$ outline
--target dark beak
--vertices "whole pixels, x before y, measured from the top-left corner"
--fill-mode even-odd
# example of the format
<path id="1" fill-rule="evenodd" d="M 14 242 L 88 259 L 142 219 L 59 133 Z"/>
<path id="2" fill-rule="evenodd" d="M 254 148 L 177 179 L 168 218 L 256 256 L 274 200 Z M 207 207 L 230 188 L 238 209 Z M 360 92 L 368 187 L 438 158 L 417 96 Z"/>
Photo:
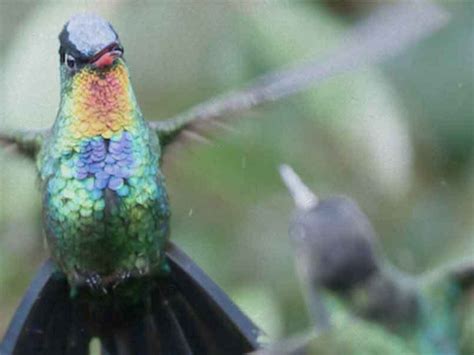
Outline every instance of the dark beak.
<path id="1" fill-rule="evenodd" d="M 101 69 L 110 66 L 114 63 L 117 58 L 122 57 L 123 53 L 122 47 L 117 43 L 113 43 L 108 46 L 96 54 L 90 61 L 94 66 Z"/>

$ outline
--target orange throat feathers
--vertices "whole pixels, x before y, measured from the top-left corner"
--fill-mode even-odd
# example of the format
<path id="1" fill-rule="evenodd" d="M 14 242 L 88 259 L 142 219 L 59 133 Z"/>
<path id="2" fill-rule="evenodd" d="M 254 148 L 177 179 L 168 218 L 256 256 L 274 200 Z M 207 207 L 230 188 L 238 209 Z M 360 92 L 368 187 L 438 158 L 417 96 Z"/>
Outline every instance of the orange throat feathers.
<path id="1" fill-rule="evenodd" d="M 104 72 L 98 72 L 91 69 L 85 69 L 75 75 L 72 85 L 70 113 L 72 117 L 70 128 L 72 133 L 75 138 L 84 138 L 96 136 L 101 136 L 105 138 L 110 138 L 117 132 L 129 128 L 132 123 L 134 112 L 133 94 L 132 93 L 127 68 L 123 63 L 120 62 Z"/>

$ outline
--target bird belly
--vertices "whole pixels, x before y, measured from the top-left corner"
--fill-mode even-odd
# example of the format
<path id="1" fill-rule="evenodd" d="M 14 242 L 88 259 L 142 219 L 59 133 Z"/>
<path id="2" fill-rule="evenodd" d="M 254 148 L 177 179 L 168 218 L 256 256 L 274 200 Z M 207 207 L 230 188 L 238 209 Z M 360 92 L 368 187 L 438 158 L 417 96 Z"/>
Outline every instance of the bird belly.
<path id="1" fill-rule="evenodd" d="M 99 137 L 82 145 L 78 153 L 63 156 L 59 159 L 56 170 L 45 182 L 43 192 L 44 221 L 48 244 L 53 257 L 72 283 L 79 283 L 90 278 L 100 278 L 104 283 L 115 282 L 126 275 L 158 272 L 162 263 L 162 252 L 168 236 L 169 222 L 169 214 L 168 201 L 162 176 L 158 168 L 158 162 L 152 151 L 146 149 L 146 145 L 132 139 L 123 134 L 109 141 Z"/>

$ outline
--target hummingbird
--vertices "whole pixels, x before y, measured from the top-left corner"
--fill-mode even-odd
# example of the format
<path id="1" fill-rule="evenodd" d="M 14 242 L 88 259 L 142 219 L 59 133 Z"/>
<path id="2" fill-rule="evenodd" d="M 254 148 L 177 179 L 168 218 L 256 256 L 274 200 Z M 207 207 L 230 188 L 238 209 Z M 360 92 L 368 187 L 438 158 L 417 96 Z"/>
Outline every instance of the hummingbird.
<path id="1" fill-rule="evenodd" d="M 170 209 L 161 162 L 167 148 L 187 132 L 196 137 L 196 127 L 221 119 L 231 114 L 296 93 L 333 76 L 367 64 L 381 61 L 446 24 L 446 15 L 434 7 L 410 9 L 401 4 L 402 10 L 386 25 L 391 10 L 382 11 L 349 32 L 345 42 L 325 61 L 315 61 L 303 66 L 266 75 L 248 87 L 206 102 L 170 119 L 154 122 L 145 120 L 135 97 L 122 44 L 116 31 L 105 19 L 93 14 L 80 14 L 72 17 L 64 26 L 59 36 L 59 60 L 61 84 L 60 106 L 53 127 L 48 129 L 0 132 L 0 143 L 15 146 L 19 152 L 36 162 L 40 183 L 43 211 L 43 227 L 53 263 L 48 263 L 40 270 L 17 313 L 0 348 L 7 353 L 29 354 L 35 349 L 43 349 L 39 353 L 54 354 L 51 347 L 80 353 L 91 338 L 98 337 L 105 353 L 137 353 L 136 344 L 147 344 L 147 350 L 138 353 L 241 353 L 259 348 L 259 330 L 189 258 L 170 242 Z M 397 41 L 374 41 L 373 32 L 379 36 L 401 33 Z M 425 18 L 421 26 L 412 21 L 414 13 Z M 58 338 L 53 335 L 59 328 L 64 336 Z M 52 303 L 64 305 L 54 309 L 47 307 Z M 400 27 L 404 28 L 403 32 L 394 31 Z M 205 320 L 206 313 L 212 320 Z"/>
<path id="2" fill-rule="evenodd" d="M 68 21 L 59 35 L 60 46 L 59 51 L 61 86 L 61 102 L 51 135 L 46 138 L 38 156 L 37 164 L 41 182 L 44 228 L 53 259 L 65 274 L 73 288 L 84 282 L 95 288 L 104 289 L 134 275 L 155 274 L 166 272 L 163 251 L 169 236 L 170 209 L 163 176 L 159 166 L 160 148 L 157 135 L 152 132 L 144 119 L 137 102 L 123 55 L 124 51 L 117 34 L 110 24 L 100 17 L 87 14 L 75 16 Z"/>
<path id="3" fill-rule="evenodd" d="M 286 350 L 279 353 L 291 353 L 305 349 L 308 354 L 330 353 L 439 354 L 464 354 L 473 345 L 462 341 L 470 335 L 466 327 L 467 322 L 459 309 L 471 310 L 474 285 L 474 264 L 471 259 L 458 261 L 453 264 L 439 267 L 428 274 L 416 277 L 400 270 L 388 262 L 377 245 L 377 235 L 368 217 L 354 200 L 346 196 L 333 196 L 323 199 L 318 198 L 303 182 L 289 165 L 280 165 L 280 174 L 295 203 L 295 209 L 289 226 L 289 236 L 294 249 L 296 269 L 306 294 L 306 300 L 315 331 L 302 342 L 290 342 L 275 346 Z"/>
<path id="4" fill-rule="evenodd" d="M 169 243 L 170 208 L 163 175 L 160 168 L 161 152 L 159 137 L 145 120 L 136 100 L 119 36 L 109 22 L 95 14 L 80 14 L 72 17 L 59 33 L 60 105 L 53 127 L 46 133 L 33 137 L 23 136 L 28 153 L 35 158 L 41 187 L 43 227 L 53 263 L 46 263 L 38 277 L 42 286 L 33 286 L 25 298 L 36 300 L 32 305 L 22 307 L 34 309 L 25 320 L 19 313 L 1 348 L 7 354 L 34 354 L 87 353 L 90 338 L 99 337 L 106 354 L 142 354 L 241 353 L 255 349 L 260 331 L 191 260 Z M 41 337 L 33 336 L 40 331 Z"/>

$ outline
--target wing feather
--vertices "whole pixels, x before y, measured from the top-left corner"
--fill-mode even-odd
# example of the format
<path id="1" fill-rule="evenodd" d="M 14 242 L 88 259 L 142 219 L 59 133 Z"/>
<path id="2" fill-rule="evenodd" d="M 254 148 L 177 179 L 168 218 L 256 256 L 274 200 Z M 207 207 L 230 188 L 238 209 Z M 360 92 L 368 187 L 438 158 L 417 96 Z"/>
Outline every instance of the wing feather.
<path id="1" fill-rule="evenodd" d="M 187 111 L 165 120 L 150 122 L 150 126 L 159 136 L 161 145 L 165 147 L 182 136 L 184 131 L 195 131 L 209 125 L 210 122 L 217 121 L 263 104 L 287 97 L 317 85 L 330 78 L 342 73 L 355 70 L 365 66 L 379 63 L 401 52 L 405 49 L 415 44 L 442 27 L 447 23 L 448 17 L 447 13 L 437 5 L 421 2 L 400 2 L 393 4 L 381 6 L 362 22 L 355 26 L 346 34 L 338 47 L 322 60 L 316 60 L 294 68 L 274 72 L 260 77 L 256 81 L 240 90 L 231 92 L 197 105 Z"/>
<path id="2" fill-rule="evenodd" d="M 4 131 L 0 131 L 0 146 L 11 147 L 19 153 L 29 158 L 34 159 L 40 150 L 45 140 L 50 134 L 50 129 L 39 129 L 37 130 L 20 130 Z"/>

